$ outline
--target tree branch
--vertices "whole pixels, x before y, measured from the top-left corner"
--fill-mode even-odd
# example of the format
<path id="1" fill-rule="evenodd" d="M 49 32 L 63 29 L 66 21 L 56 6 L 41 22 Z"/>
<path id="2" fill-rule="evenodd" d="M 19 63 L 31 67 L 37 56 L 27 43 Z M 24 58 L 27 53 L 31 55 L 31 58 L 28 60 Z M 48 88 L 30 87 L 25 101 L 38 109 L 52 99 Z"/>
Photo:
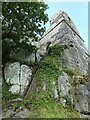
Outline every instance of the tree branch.
<path id="1" fill-rule="evenodd" d="M 14 26 L 12 25 L 10 29 L 7 33 L 3 33 L 2 35 L 2 39 L 4 39 L 8 37 L 12 30 Z"/>

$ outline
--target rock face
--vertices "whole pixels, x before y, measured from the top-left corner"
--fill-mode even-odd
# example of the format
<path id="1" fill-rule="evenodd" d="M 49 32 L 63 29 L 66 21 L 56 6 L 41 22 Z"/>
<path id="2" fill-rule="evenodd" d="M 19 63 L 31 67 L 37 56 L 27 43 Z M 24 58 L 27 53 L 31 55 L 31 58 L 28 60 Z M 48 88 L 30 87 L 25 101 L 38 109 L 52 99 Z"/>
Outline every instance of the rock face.
<path id="1" fill-rule="evenodd" d="M 70 84 L 69 79 L 69 75 L 68 77 L 67 73 L 63 73 L 63 75 L 58 78 L 58 87 L 60 96 L 60 100 L 63 105 L 65 105 L 67 101 L 67 99 L 65 98 L 67 95 L 71 103 L 75 108 L 76 110 L 82 113 L 84 112 L 88 112 L 89 110 L 89 106 L 88 108 L 89 104 L 89 93 L 90 95 L 87 84 L 89 83 L 83 84 L 78 84 L 74 90 L 72 91 L 74 92 L 71 92 L 73 88 L 72 84 Z M 80 79 L 79 77 L 78 82 Z M 76 78 L 75 80 L 77 80 Z M 72 80 L 73 82 L 73 79 Z"/>
<path id="2" fill-rule="evenodd" d="M 62 73 L 64 74 L 58 78 L 58 86 L 60 94 L 61 97 L 65 96 L 69 94 L 70 87 L 68 75 L 66 73 Z"/>
<path id="3" fill-rule="evenodd" d="M 89 92 L 86 85 L 79 85 L 76 91 L 77 100 L 75 104 L 75 108 L 79 111 L 81 112 L 86 111 L 88 111 L 88 96 Z"/>
<path id="4" fill-rule="evenodd" d="M 4 72 L 5 76 L 6 82 L 11 84 L 12 85 L 10 89 L 11 92 L 14 93 L 23 93 L 26 87 L 27 86 L 31 76 L 32 72 L 32 70 L 27 66 L 23 64 L 24 65 L 20 65 L 20 63 L 16 62 L 15 63 L 9 64 L 6 65 L 5 70 L 5 74 Z"/>
<path id="5" fill-rule="evenodd" d="M 28 115 L 30 111 L 27 109 L 19 110 L 15 113 L 16 112 L 12 109 L 11 109 L 7 110 L 7 111 L 3 116 L 3 118 L 12 118 L 10 117 L 17 118 L 27 118 Z"/>

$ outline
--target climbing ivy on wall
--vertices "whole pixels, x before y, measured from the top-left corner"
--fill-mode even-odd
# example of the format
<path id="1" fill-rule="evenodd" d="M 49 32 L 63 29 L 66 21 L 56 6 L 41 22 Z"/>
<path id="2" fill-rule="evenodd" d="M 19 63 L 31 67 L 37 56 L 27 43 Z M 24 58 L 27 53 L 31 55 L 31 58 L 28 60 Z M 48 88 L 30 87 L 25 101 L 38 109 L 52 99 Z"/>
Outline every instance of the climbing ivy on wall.
<path id="1" fill-rule="evenodd" d="M 53 45 L 55 46 L 51 46 L 49 49 L 48 54 L 55 56 L 60 56 L 58 57 L 63 56 L 64 52 L 64 50 L 68 48 L 68 46 L 66 45 Z"/>

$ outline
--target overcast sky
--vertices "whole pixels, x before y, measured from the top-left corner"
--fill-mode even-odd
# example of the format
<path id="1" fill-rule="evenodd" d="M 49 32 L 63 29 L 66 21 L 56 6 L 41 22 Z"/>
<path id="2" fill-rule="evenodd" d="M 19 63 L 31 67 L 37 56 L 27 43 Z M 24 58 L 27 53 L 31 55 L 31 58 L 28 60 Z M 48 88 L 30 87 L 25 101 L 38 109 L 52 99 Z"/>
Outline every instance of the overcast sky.
<path id="1" fill-rule="evenodd" d="M 50 19 L 57 11 L 61 10 L 66 12 L 70 17 L 73 21 L 77 28 L 82 38 L 84 39 L 86 47 L 88 48 L 88 2 L 45 2 L 48 4 L 49 8 L 46 12 L 48 13 Z M 49 27 L 49 21 L 46 25 L 47 30 Z"/>

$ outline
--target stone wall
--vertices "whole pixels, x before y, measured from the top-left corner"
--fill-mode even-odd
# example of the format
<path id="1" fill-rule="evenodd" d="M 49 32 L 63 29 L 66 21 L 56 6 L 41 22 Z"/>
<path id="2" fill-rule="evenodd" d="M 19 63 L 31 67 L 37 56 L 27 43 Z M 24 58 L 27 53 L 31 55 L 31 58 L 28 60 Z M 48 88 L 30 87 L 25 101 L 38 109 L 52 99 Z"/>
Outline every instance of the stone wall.
<path id="1" fill-rule="evenodd" d="M 80 36 L 80 35 L 77 29 L 76 28 L 76 27 L 68 15 L 64 12 L 61 11 L 57 13 L 56 16 L 54 16 L 51 20 L 50 26 L 49 30 L 45 33 L 43 37 L 41 38 L 40 43 L 41 48 L 43 48 L 43 46 L 46 46 L 47 42 L 51 41 L 49 42 L 53 43 L 50 45 L 61 44 L 66 44 L 71 47 L 69 48 L 71 49 L 66 50 L 65 53 L 66 56 L 70 67 L 71 65 L 72 67 L 80 70 L 84 73 L 86 73 L 88 69 L 88 59 L 87 61 L 88 57 L 87 54 L 88 52 L 85 46 L 84 41 Z"/>
<path id="2" fill-rule="evenodd" d="M 43 35 L 39 42 L 32 42 L 32 44 L 36 46 L 38 48 L 39 48 L 37 52 L 37 57 L 39 62 L 42 57 L 43 57 L 46 52 L 47 43 L 50 42 L 51 42 L 51 46 L 57 44 L 65 44 L 69 46 L 69 49 L 65 51 L 65 56 L 67 59 L 68 65 L 73 67 L 74 68 L 79 69 L 81 72 L 86 73 L 87 73 L 88 67 L 88 52 L 85 46 L 84 41 L 81 37 L 76 27 L 71 19 L 65 12 L 61 11 L 58 12 L 58 13 L 53 16 L 50 22 L 50 27 L 48 31 Z M 30 53 L 25 53 L 25 51 L 22 51 L 19 53 L 12 56 L 20 59 L 24 59 L 26 61 L 30 61 L 34 62 L 35 60 L 35 55 L 34 53 L 30 55 L 28 54 Z"/>

